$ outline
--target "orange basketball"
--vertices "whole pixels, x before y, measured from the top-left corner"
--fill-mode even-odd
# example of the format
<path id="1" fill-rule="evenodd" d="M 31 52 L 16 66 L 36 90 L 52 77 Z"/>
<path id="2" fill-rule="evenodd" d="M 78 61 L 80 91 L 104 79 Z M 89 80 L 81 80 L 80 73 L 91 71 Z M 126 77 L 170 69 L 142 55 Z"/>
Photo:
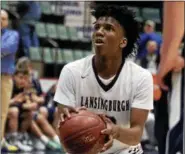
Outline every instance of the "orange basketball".
<path id="1" fill-rule="evenodd" d="M 98 142 L 98 148 L 96 145 L 96 149 L 99 150 L 103 147 L 105 139 L 105 135 L 101 135 L 101 130 L 105 129 L 106 125 L 102 119 L 96 114 L 86 110 L 80 110 L 80 112 L 78 113 L 71 113 L 71 118 L 66 120 L 64 123 L 60 123 L 60 127 L 59 129 L 60 135 L 60 139 L 62 144 L 68 153 L 73 154 L 85 154 L 92 150 L 92 149 Z"/>

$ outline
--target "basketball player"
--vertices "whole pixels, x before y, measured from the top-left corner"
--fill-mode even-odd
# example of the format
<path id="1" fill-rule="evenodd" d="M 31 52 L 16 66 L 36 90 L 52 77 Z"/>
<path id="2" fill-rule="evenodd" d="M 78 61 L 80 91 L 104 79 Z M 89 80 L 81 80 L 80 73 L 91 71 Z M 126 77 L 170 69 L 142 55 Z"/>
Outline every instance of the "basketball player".
<path id="1" fill-rule="evenodd" d="M 184 92 L 184 56 L 185 58 L 184 51 L 179 50 L 184 34 L 184 2 L 164 2 L 164 11 L 163 34 L 163 42 L 161 50 L 161 59 L 159 67 L 158 78 L 160 87 L 165 90 L 170 90 L 170 97 L 168 105 L 169 105 L 169 131 L 167 137 L 167 141 L 166 154 L 175 154 L 178 152 L 185 153 L 183 150 L 183 144 L 185 136 L 183 138 L 183 124 L 184 100 L 185 93 Z M 171 86 L 165 85 L 164 78 L 171 72 Z"/>
<path id="2" fill-rule="evenodd" d="M 89 110 L 99 114 L 103 114 L 110 117 L 114 122 L 104 116 L 104 118 L 107 124 L 107 128 L 101 132 L 109 135 L 109 140 L 100 151 L 104 154 L 141 154 L 143 153 L 140 142 L 143 131 L 144 125 L 148 115 L 148 113 L 153 107 L 153 86 L 152 75 L 146 70 L 126 59 L 136 48 L 135 44 L 139 36 L 138 25 L 134 17 L 133 12 L 124 7 L 112 5 L 98 5 L 93 13 L 96 20 L 94 24 L 93 43 L 95 51 L 95 55 L 91 55 L 83 59 L 65 65 L 61 73 L 55 94 L 54 101 L 58 102 L 60 117 L 61 121 L 64 121 L 64 115 L 70 118 L 70 111 L 78 111 L 79 107 L 85 106 Z"/>

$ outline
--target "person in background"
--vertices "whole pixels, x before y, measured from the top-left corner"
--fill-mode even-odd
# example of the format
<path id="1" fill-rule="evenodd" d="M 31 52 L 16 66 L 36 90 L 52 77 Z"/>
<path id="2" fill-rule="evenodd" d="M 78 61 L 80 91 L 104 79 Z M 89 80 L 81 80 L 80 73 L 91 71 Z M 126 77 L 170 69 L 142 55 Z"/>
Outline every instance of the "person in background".
<path id="1" fill-rule="evenodd" d="M 56 129 L 57 132 L 56 126 L 57 124 L 57 116 L 58 112 L 57 103 L 53 101 L 53 100 L 56 90 L 57 83 L 53 85 L 48 91 L 45 96 L 45 103 L 43 105 L 46 109 L 45 111 L 44 108 L 40 110 L 40 113 L 46 117 L 48 119 L 49 123 L 51 123 L 54 129 Z"/>
<path id="2" fill-rule="evenodd" d="M 156 53 L 158 49 L 158 45 L 156 41 L 148 41 L 147 46 L 146 44 L 146 49 L 147 53 L 146 56 L 141 59 L 140 60 L 140 66 L 142 66 L 144 68 L 149 70 L 152 74 L 156 74 L 157 72 L 157 67 L 159 63 L 159 55 Z"/>
<path id="3" fill-rule="evenodd" d="M 36 95 L 36 92 L 30 83 L 28 70 L 16 70 L 14 77 L 14 85 L 10 108 L 9 107 L 9 112 L 7 124 L 7 132 L 6 137 L 8 142 L 18 147 L 20 151 L 25 152 L 29 152 L 33 150 L 33 148 L 37 149 L 38 150 L 44 150 L 46 146 L 47 147 L 54 150 L 60 150 L 60 143 L 59 139 L 54 130 L 48 122 L 47 119 L 40 114 L 38 112 L 38 106 L 43 102 L 39 100 Z M 31 134 L 29 134 L 28 135 L 29 129 L 31 133 L 33 133 L 39 137 L 44 144 L 39 144 L 38 140 L 34 140 L 33 144 Z M 52 139 L 50 139 L 43 134 L 45 133 Z"/>
<path id="4" fill-rule="evenodd" d="M 33 68 L 31 64 L 31 62 L 28 57 L 22 57 L 20 58 L 19 58 L 16 64 L 16 68 L 19 69 L 27 69 L 29 71 L 30 81 L 32 85 L 36 91 L 37 95 L 37 100 L 43 102 L 44 102 L 44 98 L 41 86 L 38 75 L 38 72 L 35 70 Z"/>
<path id="5" fill-rule="evenodd" d="M 41 9 L 39 3 L 40 2 L 32 1 L 20 1 L 17 7 L 17 11 L 21 17 L 19 27 L 18 29 L 21 36 L 21 42 L 23 46 L 24 50 L 24 56 L 30 57 L 29 56 L 29 47 L 33 46 L 37 47 L 39 46 L 39 42 L 38 37 L 35 31 L 35 22 L 39 20 L 41 16 Z"/>
<path id="6" fill-rule="evenodd" d="M 31 79 L 33 79 L 38 80 L 39 78 L 39 74 L 38 70 L 34 69 L 32 65 L 31 61 L 28 57 L 22 56 L 24 57 L 19 58 L 16 63 L 16 67 L 19 69 L 23 69 L 27 68 L 29 72 Z"/>
<path id="7" fill-rule="evenodd" d="M 9 143 L 18 147 L 20 151 L 24 152 L 28 152 L 32 151 L 32 147 L 31 146 L 24 143 L 23 144 L 25 136 L 27 136 L 27 131 L 30 126 L 30 124 L 32 120 L 32 110 L 35 110 L 37 106 L 37 104 L 35 103 L 30 104 L 28 98 L 25 97 L 25 95 L 24 88 L 28 79 L 29 75 L 28 71 L 24 70 L 16 70 L 13 77 L 14 84 L 13 85 L 12 98 L 10 102 L 9 112 L 7 122 L 7 127 L 6 138 L 8 142 Z"/>
<path id="8" fill-rule="evenodd" d="M 185 2 L 170 2 L 164 1 L 163 30 L 163 42 L 160 54 L 161 58 L 159 66 L 158 76 L 158 83 L 161 88 L 169 92 L 169 99 L 168 103 L 169 115 L 169 130 L 167 135 L 166 144 L 166 154 L 185 153 L 185 137 L 183 131 L 185 131 L 184 123 L 185 113 L 184 109 L 185 101 L 185 74 L 184 69 L 185 63 L 184 65 L 185 50 L 179 50 L 182 41 L 184 36 L 184 12 Z M 170 74 L 170 84 L 166 84 L 166 79 Z"/>
<path id="9" fill-rule="evenodd" d="M 155 32 L 155 24 L 152 20 L 148 20 L 145 22 L 144 29 L 144 33 L 140 34 L 140 38 L 138 42 L 138 48 L 139 46 L 138 50 L 137 59 L 141 59 L 145 57 L 147 54 L 146 46 L 148 41 L 151 41 L 149 40 L 157 42 L 158 47 L 156 51 L 157 54 L 159 54 L 160 44 L 161 46 L 162 41 L 162 37 L 158 34 Z"/>
<path id="10" fill-rule="evenodd" d="M 8 29 L 7 28 L 9 23 L 8 20 L 8 14 L 5 10 L 1 10 L 1 55 L 1 130 L 0 136 L 1 134 L 1 142 L 2 150 L 8 151 L 10 152 L 14 152 L 18 150 L 19 149 L 15 146 L 10 145 L 5 141 L 4 136 L 4 132 L 5 124 L 7 116 L 9 104 L 11 97 L 12 89 L 13 85 L 12 78 L 12 74 L 14 73 L 15 65 L 15 57 L 19 44 L 19 35 L 16 31 Z"/>
<path id="11" fill-rule="evenodd" d="M 159 55 L 155 52 L 158 50 L 158 46 L 156 41 L 148 41 L 146 46 L 147 54 L 146 56 L 139 60 L 139 65 L 146 69 L 150 71 L 153 76 L 154 88 L 154 103 L 155 105 L 155 100 L 158 100 L 161 95 L 161 91 L 158 92 L 157 88 L 159 89 L 159 87 L 156 87 L 155 82 L 155 77 L 157 72 L 159 61 Z M 155 123 L 155 117 L 153 111 L 149 113 L 147 120 L 145 124 L 145 129 L 147 138 L 145 138 L 142 142 L 143 148 L 148 151 L 149 150 L 155 150 L 156 142 L 154 129 Z"/>

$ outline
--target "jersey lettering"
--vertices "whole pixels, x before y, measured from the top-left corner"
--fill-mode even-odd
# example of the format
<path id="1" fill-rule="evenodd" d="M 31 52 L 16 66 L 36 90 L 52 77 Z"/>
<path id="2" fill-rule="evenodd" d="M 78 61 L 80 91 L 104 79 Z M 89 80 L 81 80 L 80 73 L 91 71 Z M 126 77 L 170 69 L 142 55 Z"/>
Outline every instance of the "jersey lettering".
<path id="1" fill-rule="evenodd" d="M 104 100 L 103 98 L 99 97 L 87 97 L 81 96 L 81 106 L 86 106 L 84 107 L 98 109 L 109 111 L 113 111 L 117 112 L 128 111 L 130 110 L 130 101 L 128 100 L 121 100 L 123 101 L 117 100 Z"/>

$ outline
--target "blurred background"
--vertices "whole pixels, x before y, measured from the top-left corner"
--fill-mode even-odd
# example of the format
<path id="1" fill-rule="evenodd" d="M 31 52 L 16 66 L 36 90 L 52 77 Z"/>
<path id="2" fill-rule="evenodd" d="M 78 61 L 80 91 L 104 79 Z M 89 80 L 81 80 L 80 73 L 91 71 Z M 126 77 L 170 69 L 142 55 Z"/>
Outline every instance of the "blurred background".
<path id="1" fill-rule="evenodd" d="M 9 23 L 7 29 L 9 29 L 17 32 L 19 36 L 18 42 L 14 44 L 16 49 L 15 54 L 15 67 L 17 71 L 13 75 L 14 85 L 18 87 L 21 82 L 23 83 L 21 88 L 25 89 L 27 85 L 31 83 L 35 87 L 36 91 L 34 97 L 36 101 L 41 103 L 34 109 L 34 122 L 31 127 L 31 129 L 22 130 L 15 126 L 16 116 L 17 116 L 19 120 L 22 110 L 17 111 L 9 108 L 5 131 L 5 139 L 7 143 L 18 147 L 19 151 L 18 153 L 24 152 L 39 153 L 39 151 L 45 153 L 48 148 L 47 153 L 54 153 L 64 151 L 57 146 L 59 140 L 56 136 L 56 131 L 54 125 L 57 112 L 56 105 L 52 100 L 55 91 L 55 87 L 61 71 L 64 65 L 68 63 L 87 56 L 93 53 L 93 48 L 91 42 L 91 35 L 93 31 L 93 27 L 92 24 L 94 20 L 91 14 L 91 10 L 96 5 L 104 2 L 61 1 L 1 1 L 1 9 L 4 9 L 8 14 L 8 19 Z M 150 71 L 153 75 L 155 82 L 155 76 L 160 59 L 159 50 L 162 40 L 162 25 L 161 21 L 162 13 L 162 2 L 106 2 L 122 5 L 126 5 L 136 13 L 136 18 L 140 24 L 140 39 L 138 42 L 138 54 L 129 58 L 131 60 Z M 142 141 L 142 145 L 146 153 L 164 154 L 166 133 L 168 129 L 168 115 L 166 106 L 162 107 L 155 112 L 156 107 L 158 108 L 156 104 L 160 102 L 165 104 L 167 97 L 166 93 L 162 91 L 161 92 L 157 86 L 154 89 L 154 101 L 155 109 L 150 113 L 146 125 Z M 11 100 L 19 94 L 14 87 L 13 94 Z M 29 73 L 28 74 L 20 70 L 26 67 Z M 12 152 L 6 145 L 4 152 Z M 16 101 L 20 102 L 21 96 L 18 98 L 16 97 Z M 29 80 L 25 79 L 26 74 L 29 76 Z M 21 74 L 25 77 L 21 78 Z M 20 120 L 24 121 L 24 117 Z M 0 44 L 3 44 L 2 39 Z M 1 37 L 3 34 L 1 30 Z"/>
<path id="2" fill-rule="evenodd" d="M 93 20 L 90 13 L 91 8 L 96 3 L 90 5 L 90 2 L 64 1 L 56 1 L 38 2 L 34 1 L 27 4 L 23 1 L 1 1 L 1 7 L 7 10 L 10 18 L 9 23 L 9 28 L 15 29 L 19 32 L 20 36 L 19 48 L 16 54 L 17 59 L 23 56 L 29 57 L 34 68 L 37 68 L 40 77 L 51 78 L 57 78 L 64 64 L 86 56 L 87 55 L 91 54 L 92 45 L 91 44 L 91 32 L 93 31 L 92 24 Z M 154 23 L 156 33 L 160 35 L 161 33 L 160 6 L 160 2 L 127 2 L 116 2 L 118 3 L 129 6 L 129 8 L 135 11 L 137 19 L 141 24 L 141 34 L 143 31 L 143 26 L 146 20 L 152 20 Z"/>

